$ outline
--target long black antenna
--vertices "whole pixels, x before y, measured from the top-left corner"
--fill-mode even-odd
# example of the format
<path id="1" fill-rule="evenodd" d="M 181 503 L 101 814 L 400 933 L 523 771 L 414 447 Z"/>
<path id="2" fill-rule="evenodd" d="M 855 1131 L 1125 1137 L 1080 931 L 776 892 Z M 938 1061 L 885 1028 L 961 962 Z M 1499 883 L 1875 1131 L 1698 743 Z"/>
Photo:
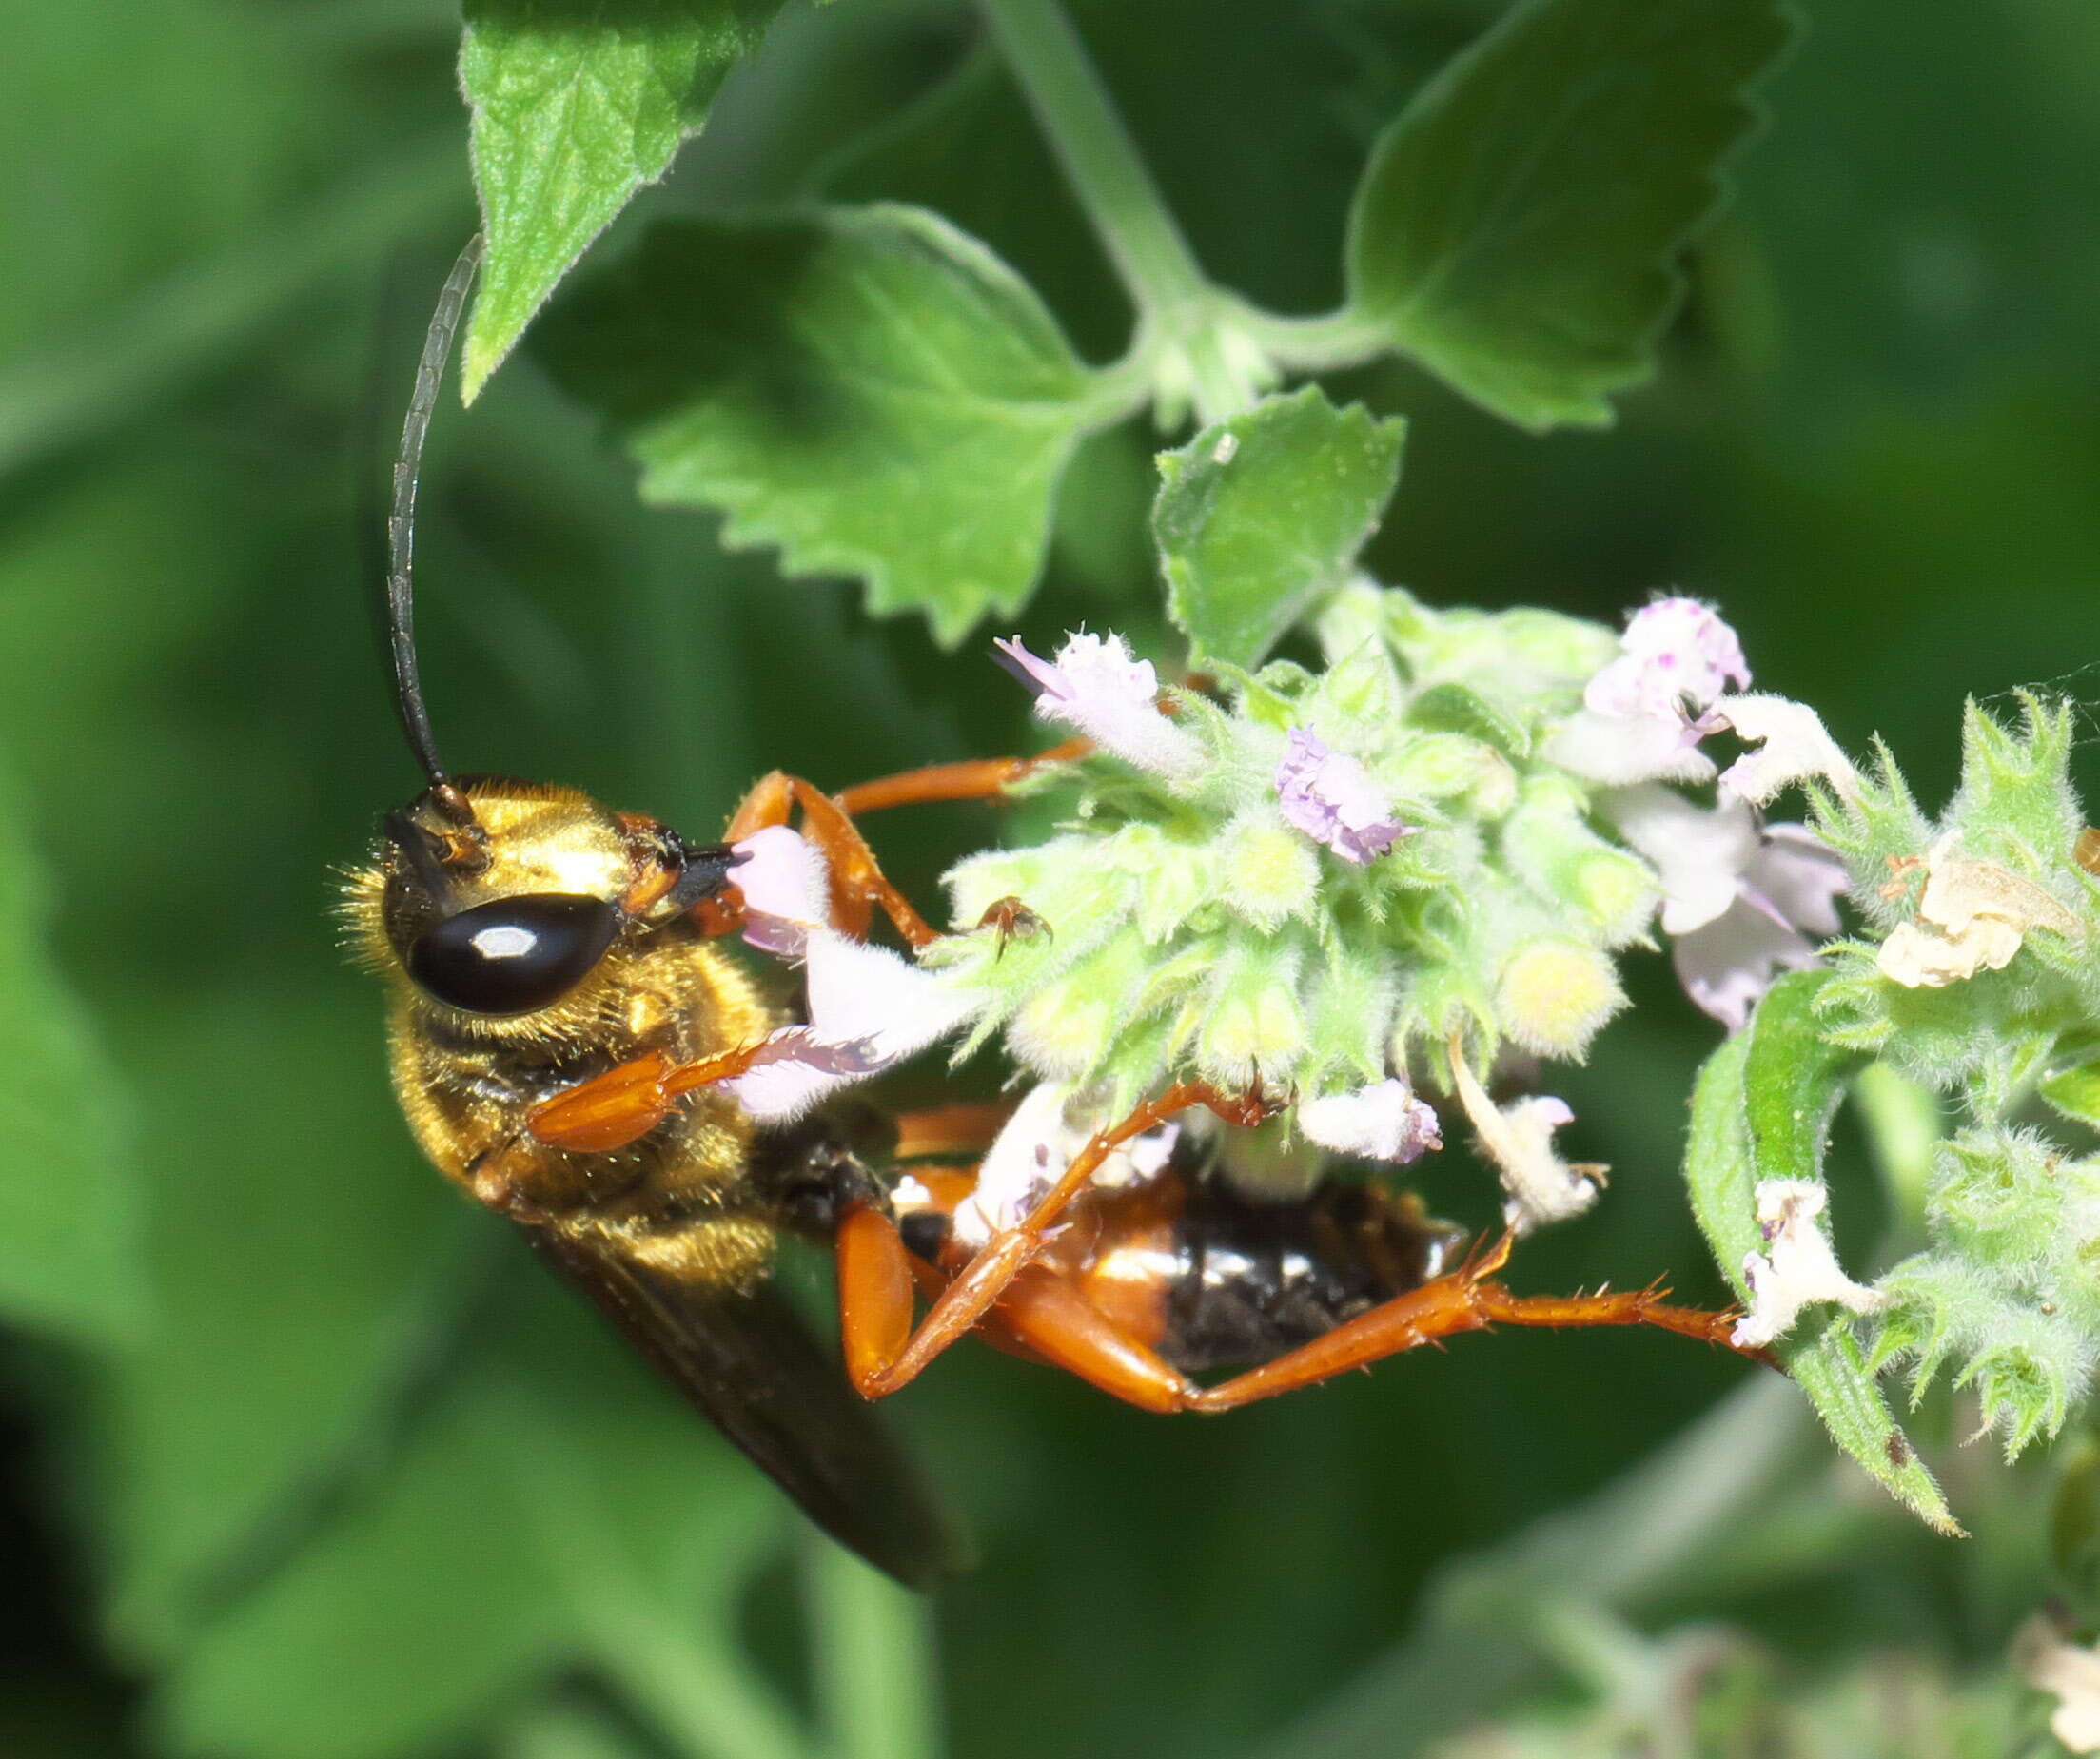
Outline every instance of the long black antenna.
<path id="1" fill-rule="evenodd" d="M 484 239 L 478 233 L 461 252 L 442 288 L 423 344 L 392 478 L 392 494 L 387 524 L 386 633 L 397 713 L 412 752 L 441 800 L 455 798 L 465 805 L 438 754 L 421 688 L 414 636 L 413 567 L 414 514 L 422 450 L 464 303 L 483 253 Z"/>

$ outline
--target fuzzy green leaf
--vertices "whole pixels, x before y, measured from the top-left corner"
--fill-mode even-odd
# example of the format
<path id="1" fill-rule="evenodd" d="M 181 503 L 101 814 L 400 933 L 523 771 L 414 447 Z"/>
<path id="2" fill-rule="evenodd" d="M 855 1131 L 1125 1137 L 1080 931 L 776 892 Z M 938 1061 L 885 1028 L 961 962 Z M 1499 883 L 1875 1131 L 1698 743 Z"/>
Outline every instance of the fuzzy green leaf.
<path id="1" fill-rule="evenodd" d="M 1743 1300 L 1751 1296 L 1742 1269 L 1746 1257 L 1765 1247 L 1756 1216 L 1756 1186 L 1766 1180 L 1803 1179 L 1820 1182 L 1824 1138 L 1850 1058 L 1821 1044 L 1812 1011 L 1825 973 L 1805 971 L 1783 979 L 1765 998 L 1748 1027 L 1717 1047 L 1702 1069 L 1695 1092 L 1685 1170 L 1697 1217 L 1723 1272 Z M 1848 1317 L 1839 1314 L 1817 1333 L 1797 1331 L 1776 1347 L 1789 1374 L 1809 1397 L 1835 1440 L 1898 1499 L 1942 1533 L 1959 1532 L 1932 1476 L 1904 1437 L 1853 1339 Z"/>
<path id="2" fill-rule="evenodd" d="M 1789 24 L 1774 0 L 1528 0 L 1447 66 L 1390 127 L 1375 147 L 1352 212 L 1347 264 L 1353 306 L 1396 348 L 1408 352 L 1484 407 L 1536 432 L 1561 423 L 1607 425 L 1610 395 L 1643 381 L 1652 371 L 1655 342 L 1683 295 L 1675 258 L 1720 204 L 1719 170 L 1757 120 L 1745 90 L 1772 67 L 1789 42 Z"/>
<path id="3" fill-rule="evenodd" d="M 1343 581 L 1378 523 L 1397 483 L 1405 424 L 1399 420 L 1375 420 L 1358 404 L 1338 411 L 1314 385 L 1204 429 L 1184 448 L 1159 457 L 1162 485 L 1151 519 L 1168 588 L 1169 614 L 1190 638 L 1196 659 L 1250 668 Z"/>
<path id="4" fill-rule="evenodd" d="M 638 189 L 662 176 L 682 141 L 700 128 L 716 92 L 736 63 L 758 43 L 780 0 L 626 0 L 610 8 L 599 0 L 466 0 L 459 80 L 471 111 L 471 150 L 488 250 L 463 346 L 462 391 L 470 402 L 562 277 Z"/>
<path id="5" fill-rule="evenodd" d="M 1748 1029 L 1749 1048 L 1744 1076 L 1745 1102 L 1757 1178 L 1821 1181 L 1823 1155 L 1830 1121 L 1843 1096 L 1842 1081 L 1857 1061 L 1853 1054 L 1825 1043 L 1815 1012 L 1825 979 L 1823 971 L 1795 972 L 1779 980 L 1762 1000 Z"/>
<path id="6" fill-rule="evenodd" d="M 2047 1076 L 2039 1083 L 2039 1093 L 2048 1104 L 2067 1118 L 2100 1130 L 2100 1061 L 2090 1061 Z"/>
<path id="7" fill-rule="evenodd" d="M 787 574 L 854 574 L 868 582 L 871 612 L 925 611 L 939 640 L 952 646 L 988 614 L 1011 615 L 1029 598 L 1043 567 L 1054 491 L 1074 447 L 1086 430 L 1114 418 L 1037 297 L 991 253 L 932 214 L 898 206 L 829 209 L 789 221 L 659 225 L 630 258 L 583 283 L 542 325 L 540 348 L 564 387 L 608 413 L 641 465 L 645 499 L 724 509 L 731 545 L 777 544 Z"/>
<path id="8" fill-rule="evenodd" d="M 47 946 L 49 910 L 36 858 L 22 836 L 26 811 L 18 800 L 0 800 L 0 1314 L 14 1322 L 81 1340 L 106 1340 L 128 1331 L 141 1311 L 144 1271 L 137 1249 L 137 1192 L 123 1093 L 75 997 L 54 967 Z"/>

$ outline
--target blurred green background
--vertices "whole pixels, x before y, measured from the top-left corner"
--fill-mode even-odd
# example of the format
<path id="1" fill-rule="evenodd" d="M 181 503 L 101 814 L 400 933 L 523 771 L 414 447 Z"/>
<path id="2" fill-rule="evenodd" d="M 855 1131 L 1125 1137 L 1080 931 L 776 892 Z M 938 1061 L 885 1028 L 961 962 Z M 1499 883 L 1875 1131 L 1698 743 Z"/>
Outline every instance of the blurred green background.
<path id="1" fill-rule="evenodd" d="M 330 876 L 416 780 L 392 727 L 367 627 L 356 484 L 380 469 L 431 291 L 472 223 L 452 11 L 435 0 L 109 0 L 12 10 L 0 61 L 0 1114 L 7 1590 L 0 1611 L 0 1752 L 268 1759 L 601 1759 L 698 1750 L 810 1695 L 790 1518 L 741 1461 L 654 1387 L 491 1219 L 470 1213 L 417 1160 L 383 1085 L 377 991 L 335 945 Z M 1437 602 L 1544 603 L 1605 617 L 1673 584 L 1725 605 L 1765 686 L 1812 700 L 1849 746 L 1885 733 L 1929 802 L 1951 781 L 1959 699 L 2040 680 L 2100 700 L 2100 13 L 2083 0 L 1861 0 L 1816 10 L 1696 276 L 1661 375 L 1609 434 L 1528 440 L 1395 367 L 1335 387 L 1412 418 L 1406 478 L 1372 562 Z M 978 1527 L 985 1563 L 937 1606 L 944 1714 L 955 1755 L 1403 1753 L 1452 1707 L 1395 1671 L 1434 1572 L 1596 1492 L 1746 1377 L 1741 1367 L 1663 1336 L 1476 1339 L 1218 1422 L 1147 1418 L 1053 1376 L 964 1346 L 893 1406 Z M 625 469 L 526 354 L 466 418 L 442 408 L 425 482 L 423 665 L 452 762 L 559 779 L 706 836 L 759 771 L 780 765 L 826 783 L 1028 743 L 1020 697 L 971 644 L 944 655 L 914 618 L 872 626 L 845 585 L 777 580 L 766 557 L 722 555 L 708 518 L 639 510 Z M 1074 11 L 1207 267 L 1286 311 L 1331 305 L 1346 192 L 1370 138 L 1426 72 L 1498 10 L 1451 0 L 1153 0 Z M 847 0 L 790 10 L 663 186 L 628 214 L 885 195 L 936 205 L 1030 275 L 1092 359 L 1120 346 L 1129 313 L 963 7 Z M 2013 1624 L 2064 1584 L 2043 1555 L 2053 1464 L 2005 1474 L 1978 1448 L 1939 1457 L 1975 1540 L 1937 1542 L 1808 1450 L 1788 1534 L 1751 1567 L 1677 1580 L 1647 1621 L 1725 1618 L 1761 1639 L 1771 1694 L 1809 1696 L 1858 1658 L 1896 1650 L 1930 1681 L 1994 1671 Z M 1711 1029 L 1656 971 L 1576 1083 L 1576 1153 L 1616 1167 L 1609 1202 L 1519 1261 L 1527 1288 L 1673 1277 L 1687 1297 L 1718 1298 L 1676 1179 L 1685 1093 Z M 1022 623 L 1038 648 L 1084 619 L 1157 638 L 1144 521 L 1154 436 L 1132 427 L 1089 444 L 1064 499 L 1050 583 Z M 912 890 L 996 829 L 982 809 L 944 808 L 879 828 Z M 1482 1175 L 1453 1165 L 1426 1182 L 1443 1212 L 1481 1225 L 1493 1207 Z M 1872 1240 L 1872 1182 L 1855 1176 L 1840 1230 Z"/>

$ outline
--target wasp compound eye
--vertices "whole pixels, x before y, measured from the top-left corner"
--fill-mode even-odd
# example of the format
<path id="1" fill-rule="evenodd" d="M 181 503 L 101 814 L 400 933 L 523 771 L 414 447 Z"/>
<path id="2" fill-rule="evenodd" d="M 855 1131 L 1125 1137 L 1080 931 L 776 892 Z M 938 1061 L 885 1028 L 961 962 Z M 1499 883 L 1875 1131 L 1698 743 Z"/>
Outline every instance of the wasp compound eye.
<path id="1" fill-rule="evenodd" d="M 436 1000 L 467 1012 L 496 1016 L 520 1015 L 551 1006 L 590 972 L 618 936 L 622 922 L 618 909 L 607 900 L 583 895 L 544 893 L 502 898 L 452 915 L 419 938 L 410 950 L 405 965 L 412 979 Z"/>

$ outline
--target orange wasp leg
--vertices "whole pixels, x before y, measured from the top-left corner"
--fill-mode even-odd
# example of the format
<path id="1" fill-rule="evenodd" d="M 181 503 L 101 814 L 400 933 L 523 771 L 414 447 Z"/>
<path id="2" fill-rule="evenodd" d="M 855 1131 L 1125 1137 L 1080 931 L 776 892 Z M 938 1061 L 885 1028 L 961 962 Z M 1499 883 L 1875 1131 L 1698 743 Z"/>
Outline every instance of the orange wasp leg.
<path id="1" fill-rule="evenodd" d="M 833 926 L 854 940 L 866 940 L 874 907 L 881 907 L 906 943 L 915 949 L 936 938 L 936 932 L 883 874 L 871 849 L 839 802 L 801 778 L 775 771 L 754 786 L 734 815 L 723 839 L 734 845 L 761 829 L 787 824 L 795 806 L 802 808 L 804 835 L 824 852 L 830 871 Z"/>
<path id="2" fill-rule="evenodd" d="M 1003 1332 L 1033 1358 L 1064 1370 L 1122 1401 L 1150 1412 L 1165 1414 L 1189 1409 L 1202 1391 L 1146 1345 L 1099 1311 L 1081 1291 L 1047 1266 L 1029 1264 L 1016 1275 L 984 1322 L 989 1331 Z"/>
<path id="3" fill-rule="evenodd" d="M 909 1383 L 947 1348 L 982 1322 L 1039 1246 L 1044 1232 L 1114 1148 L 1196 1104 L 1207 1105 L 1228 1122 L 1247 1125 L 1266 1116 L 1270 1108 L 1259 1094 L 1228 1097 L 1203 1084 L 1182 1083 L 1140 1105 L 1119 1123 L 1095 1133 L 1035 1208 L 1021 1222 L 994 1234 L 941 1293 L 902 1348 L 887 1365 L 856 1383 L 866 1397 L 882 1397 Z"/>
<path id="4" fill-rule="evenodd" d="M 1017 1356 L 1064 1370 L 1126 1402 L 1161 1414 L 1182 1410 L 1198 1390 L 1145 1345 L 1129 1337 L 1062 1278 L 1043 1266 L 1024 1264 L 979 1323 L 985 1341 Z M 835 1239 L 838 1305 L 843 1354 L 850 1380 L 863 1397 L 874 1398 L 893 1389 L 887 1370 L 904 1355 L 913 1315 L 914 1265 L 892 1219 L 871 1205 L 855 1204 L 842 1218 Z"/>
<path id="5" fill-rule="evenodd" d="M 662 1122 L 678 1097 L 708 1083 L 730 1079 L 746 1071 L 763 1046 L 763 1040 L 709 1058 L 675 1065 L 663 1051 L 652 1051 L 565 1090 L 533 1107 L 527 1114 L 527 1129 L 540 1143 L 570 1152 L 606 1152 L 625 1146 Z"/>
<path id="6" fill-rule="evenodd" d="M 735 844 L 760 829 L 786 824 L 797 805 L 802 810 L 804 833 L 823 850 L 831 870 L 834 926 L 855 939 L 865 939 L 874 908 L 881 908 L 909 945 L 917 948 L 935 937 L 935 932 L 886 877 L 853 818 L 859 813 L 912 804 L 992 798 L 1036 769 L 1083 757 L 1093 749 L 1089 741 L 1075 738 L 1031 757 L 1005 757 L 935 765 L 873 779 L 828 795 L 804 779 L 775 771 L 755 784 L 732 817 L 723 840 Z"/>
<path id="7" fill-rule="evenodd" d="M 1727 1347 L 1737 1315 L 1666 1306 L 1662 1288 L 1562 1297 L 1521 1297 L 1486 1279 L 1505 1263 L 1512 1241 L 1506 1235 L 1482 1260 L 1373 1309 L 1270 1362 L 1195 1394 L 1188 1408 L 1207 1413 L 1224 1412 L 1285 1393 L 1445 1338 L 1501 1325 L 1559 1327 L 1651 1325 Z M 1763 1351 L 1741 1351 L 1757 1359 L 1770 1360 Z"/>
<path id="8" fill-rule="evenodd" d="M 1031 756 L 981 759 L 934 765 L 880 777 L 844 789 L 834 796 L 842 810 L 852 816 L 902 805 L 992 798 L 1037 769 L 1085 758 L 1095 749 L 1090 739 L 1073 738 Z"/>

